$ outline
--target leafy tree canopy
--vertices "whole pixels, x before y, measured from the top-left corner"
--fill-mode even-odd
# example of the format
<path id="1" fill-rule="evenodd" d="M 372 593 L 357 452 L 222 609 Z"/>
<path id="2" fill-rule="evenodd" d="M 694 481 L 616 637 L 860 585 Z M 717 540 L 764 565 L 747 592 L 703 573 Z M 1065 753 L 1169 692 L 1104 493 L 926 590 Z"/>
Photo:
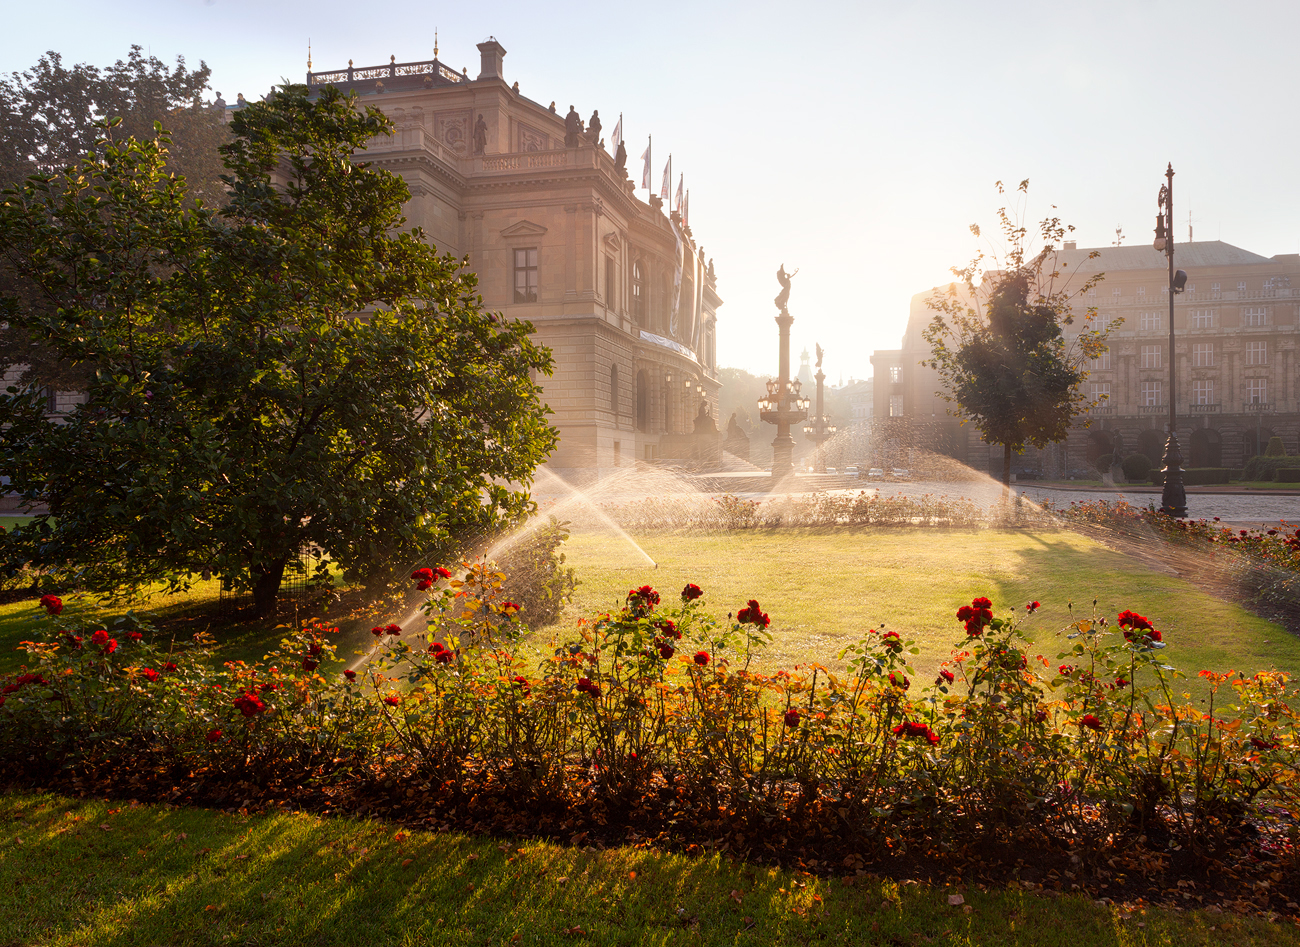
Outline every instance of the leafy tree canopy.
<path id="1" fill-rule="evenodd" d="M 286 570 L 305 546 L 319 547 L 351 578 L 377 584 L 418 557 L 443 555 L 464 538 L 487 533 L 530 509 L 526 492 L 502 484 L 525 484 L 556 443 L 530 374 L 551 371 L 550 353 L 531 342 L 531 326 L 483 310 L 474 275 L 403 227 L 402 204 L 410 195 L 400 178 L 353 161 L 373 136 L 392 132 L 384 115 L 328 89 L 313 100 L 304 86 L 287 86 L 269 100 L 241 111 L 233 123 L 234 141 L 223 147 L 230 201 L 218 211 L 190 198 L 183 180 L 167 173 L 169 137 L 136 140 L 110 122 L 94 152 L 70 169 L 35 177 L 0 197 L 0 267 L 19 290 L 0 297 L 0 316 L 46 340 L 59 357 L 85 371 L 87 400 L 64 418 L 50 419 L 39 389 L 15 384 L 0 398 L 0 467 L 24 499 L 48 503 L 50 512 L 3 539 L 9 569 L 28 563 L 70 572 L 89 589 L 107 592 L 211 572 L 253 592 L 260 611 L 270 612 Z"/>
<path id="2" fill-rule="evenodd" d="M 924 333 L 933 353 L 928 365 L 937 370 L 945 388 L 937 394 L 955 405 L 954 413 L 974 423 L 988 442 L 1004 446 L 1004 484 L 1010 485 L 1011 453 L 1021 453 L 1027 446 L 1042 447 L 1065 438 L 1071 424 L 1093 404 L 1080 389 L 1087 374 L 1084 362 L 1105 352 L 1108 329 L 1102 333 L 1092 327 L 1096 309 L 1088 308 L 1083 318 L 1087 324 L 1069 347 L 1061 328 L 1074 322 L 1072 299 L 1084 295 L 1103 278 L 1103 273 L 1086 277 L 1067 270 L 1058 257 L 1064 236 L 1075 229 L 1050 216 L 1039 224 L 1037 232 L 1042 247 L 1030 255 L 1029 233 L 1004 206 L 997 212 L 1006 250 L 1001 258 L 980 253 L 967 267 L 952 269 L 961 281 L 928 300 L 936 315 Z M 1018 191 L 1027 194 L 1028 181 L 1021 182 Z M 980 237 L 979 226 L 972 225 L 972 233 Z"/>

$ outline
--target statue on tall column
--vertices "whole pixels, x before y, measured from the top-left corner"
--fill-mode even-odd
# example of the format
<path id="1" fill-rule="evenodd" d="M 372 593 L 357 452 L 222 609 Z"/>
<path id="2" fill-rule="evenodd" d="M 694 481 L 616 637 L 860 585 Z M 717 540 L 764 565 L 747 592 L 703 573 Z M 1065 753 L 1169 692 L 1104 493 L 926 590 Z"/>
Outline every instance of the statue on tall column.
<path id="1" fill-rule="evenodd" d="M 571 103 L 570 109 L 565 117 L 565 146 L 569 148 L 576 148 L 579 144 L 579 139 L 582 129 L 582 122 L 580 117 Z"/>
<path id="2" fill-rule="evenodd" d="M 816 367 L 820 370 L 822 367 L 824 355 L 824 351 L 818 343 L 815 347 L 816 349 Z"/>
<path id="3" fill-rule="evenodd" d="M 774 301 L 776 306 L 781 312 L 785 312 L 787 305 L 791 287 L 791 279 L 798 273 L 798 269 L 791 273 L 785 273 L 783 263 L 779 269 L 777 274 L 777 278 L 782 288 L 780 292 Z"/>

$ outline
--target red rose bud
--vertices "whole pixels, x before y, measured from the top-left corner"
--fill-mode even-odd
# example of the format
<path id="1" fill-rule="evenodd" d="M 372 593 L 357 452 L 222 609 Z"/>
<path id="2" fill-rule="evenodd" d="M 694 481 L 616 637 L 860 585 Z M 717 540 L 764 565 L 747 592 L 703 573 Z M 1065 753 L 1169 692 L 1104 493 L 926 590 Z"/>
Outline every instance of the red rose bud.
<path id="1" fill-rule="evenodd" d="M 400 625 L 393 623 L 391 623 L 385 626 L 384 631 L 386 634 L 396 636 L 400 635 L 402 630 Z"/>
<path id="2" fill-rule="evenodd" d="M 783 718 L 785 726 L 790 728 L 794 728 L 798 726 L 800 721 L 800 713 L 797 709 L 791 708 L 785 712 Z"/>
<path id="3" fill-rule="evenodd" d="M 1080 719 L 1079 724 L 1082 727 L 1086 727 L 1096 731 L 1101 731 L 1103 725 L 1099 718 L 1091 714 L 1087 714 Z"/>
<path id="4" fill-rule="evenodd" d="M 684 602 L 689 602 L 699 598 L 704 594 L 698 585 L 692 583 L 686 585 L 681 593 L 681 597 Z"/>
<path id="5" fill-rule="evenodd" d="M 221 741 L 222 737 L 222 729 L 211 729 L 206 736 L 206 740 L 211 743 L 216 743 Z"/>
<path id="6" fill-rule="evenodd" d="M 944 669 L 939 671 L 939 677 L 937 683 L 941 681 L 948 684 L 952 684 L 955 680 L 954 672 Z"/>
<path id="7" fill-rule="evenodd" d="M 161 674 L 155 669 L 145 667 L 140 669 L 140 676 L 151 683 L 157 681 Z"/>
<path id="8" fill-rule="evenodd" d="M 371 629 L 371 633 L 376 636 L 382 636 L 384 633 L 384 628 L 381 626 L 376 626 Z"/>
<path id="9" fill-rule="evenodd" d="M 396 707 L 400 705 L 401 701 L 398 696 L 391 694 L 384 697 L 384 703 L 392 707 Z"/>
<path id="10" fill-rule="evenodd" d="M 347 669 L 342 672 L 344 677 L 349 681 L 354 681 L 357 675 L 355 670 Z"/>
<path id="11" fill-rule="evenodd" d="M 443 567 L 438 567 L 433 570 L 435 576 L 445 579 L 450 578 L 451 574 L 449 570 Z"/>

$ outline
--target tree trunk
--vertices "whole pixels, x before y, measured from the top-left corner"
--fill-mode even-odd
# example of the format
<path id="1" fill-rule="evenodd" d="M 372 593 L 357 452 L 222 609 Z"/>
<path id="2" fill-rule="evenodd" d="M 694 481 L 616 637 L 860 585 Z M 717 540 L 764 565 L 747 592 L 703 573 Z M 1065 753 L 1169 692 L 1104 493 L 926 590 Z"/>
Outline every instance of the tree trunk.
<path id="1" fill-rule="evenodd" d="M 287 556 L 283 556 L 276 561 L 268 565 L 254 567 L 253 572 L 256 577 L 253 592 L 255 615 L 259 618 L 269 618 L 274 612 L 279 591 L 281 587 L 285 569 L 288 561 Z"/>
<path id="2" fill-rule="evenodd" d="M 1004 493 L 1010 493 L 1012 453 L 1012 450 L 1009 444 L 1004 445 L 1004 460 L 1003 479 Z"/>

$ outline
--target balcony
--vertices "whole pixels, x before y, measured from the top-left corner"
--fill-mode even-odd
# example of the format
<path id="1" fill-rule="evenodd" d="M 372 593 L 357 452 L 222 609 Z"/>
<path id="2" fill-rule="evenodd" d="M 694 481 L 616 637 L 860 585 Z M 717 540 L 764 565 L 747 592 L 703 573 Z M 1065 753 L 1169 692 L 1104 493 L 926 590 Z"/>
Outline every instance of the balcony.
<path id="1" fill-rule="evenodd" d="M 1137 408 L 1139 415 L 1160 415 L 1168 412 L 1168 405 L 1142 405 Z"/>
<path id="2" fill-rule="evenodd" d="M 1216 404 L 1193 404 L 1188 407 L 1188 413 L 1193 415 L 1204 414 L 1217 414 L 1222 413 L 1222 404 L 1214 403 Z"/>

